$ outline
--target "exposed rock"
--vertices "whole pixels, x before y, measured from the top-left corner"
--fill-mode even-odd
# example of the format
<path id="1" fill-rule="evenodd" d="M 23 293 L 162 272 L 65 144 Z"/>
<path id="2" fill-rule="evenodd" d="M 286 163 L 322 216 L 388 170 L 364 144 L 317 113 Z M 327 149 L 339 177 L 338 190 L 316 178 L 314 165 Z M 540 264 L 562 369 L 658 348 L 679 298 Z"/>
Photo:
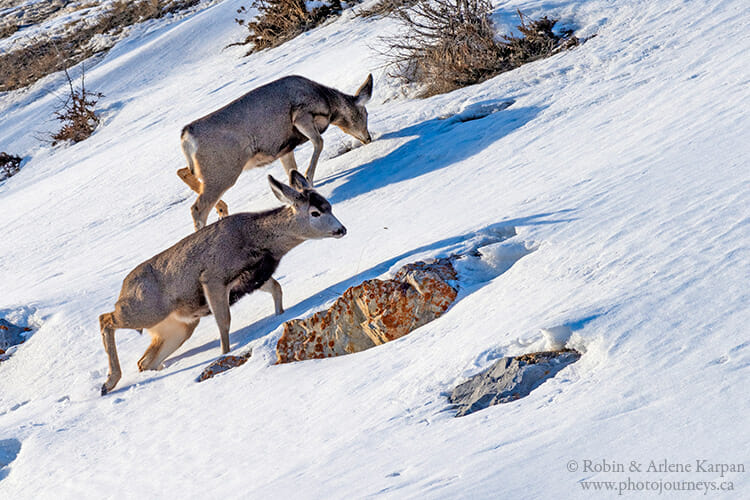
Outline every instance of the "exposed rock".
<path id="1" fill-rule="evenodd" d="M 243 365 L 252 355 L 252 349 L 249 349 L 247 352 L 236 355 L 231 355 L 223 356 L 210 364 L 206 367 L 197 379 L 197 382 L 202 382 L 218 374 L 235 367 Z"/>
<path id="2" fill-rule="evenodd" d="M 526 396 L 549 378 L 553 377 L 566 366 L 578 360 L 582 354 L 572 349 L 561 349 L 563 350 L 530 353 L 515 357 L 507 357 L 499 360 L 487 370 L 474 376 L 454 389 L 448 400 L 458 408 L 457 416 L 463 416 L 496 404 L 511 402 Z"/>
<path id="3" fill-rule="evenodd" d="M 453 302 L 457 297 L 456 273 L 450 259 L 439 259 L 434 261 L 413 263 L 402 267 L 392 279 L 386 280 L 373 279 L 348 289 L 328 310 L 319 312 L 306 319 L 295 319 L 285 323 L 283 333 L 277 344 L 277 363 L 329 357 L 358 352 L 399 338 L 440 316 Z"/>
<path id="4" fill-rule="evenodd" d="M 25 333 L 31 330 L 30 328 L 17 326 L 5 320 L 0 318 L 0 349 L 7 351 L 10 347 L 24 342 L 26 338 Z"/>
<path id="5" fill-rule="evenodd" d="M 19 172 L 21 163 L 22 163 L 22 158 L 16 155 L 12 155 L 4 152 L 0 152 L 0 182 L 14 175 Z"/>
<path id="6" fill-rule="evenodd" d="M 277 344 L 277 363 L 329 357 L 358 352 L 399 338 L 442 315 L 456 299 L 459 281 L 470 286 L 489 281 L 506 271 L 524 256 L 534 251 L 537 245 L 532 242 L 504 242 L 517 234 L 512 226 L 494 225 L 467 237 L 459 252 L 447 258 L 409 264 L 401 268 L 391 280 L 372 279 L 350 288 L 327 310 L 316 313 L 310 317 L 288 321 L 283 326 L 283 333 Z"/>

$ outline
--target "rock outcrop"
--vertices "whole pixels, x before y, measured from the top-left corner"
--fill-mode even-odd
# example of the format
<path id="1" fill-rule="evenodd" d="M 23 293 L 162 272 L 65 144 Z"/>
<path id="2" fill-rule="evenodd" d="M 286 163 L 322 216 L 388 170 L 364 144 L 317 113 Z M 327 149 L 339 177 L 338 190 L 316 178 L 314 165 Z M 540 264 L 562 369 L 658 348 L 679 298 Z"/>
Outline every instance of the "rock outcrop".
<path id="1" fill-rule="evenodd" d="M 515 357 L 502 358 L 487 370 L 474 376 L 454 389 L 448 400 L 458 408 L 457 416 L 463 416 L 496 404 L 511 402 L 526 396 L 549 378 L 554 377 L 559 371 L 580 358 L 581 354 L 573 349 L 561 349 L 563 350 L 530 353 Z"/>
<path id="2" fill-rule="evenodd" d="M 12 346 L 23 343 L 26 339 L 26 332 L 31 331 L 31 328 L 18 326 L 0 318 L 0 355 L 4 354 Z"/>
<path id="3" fill-rule="evenodd" d="M 418 262 L 406 265 L 397 272 L 393 279 L 386 280 L 372 279 L 350 288 L 327 310 L 316 313 L 309 318 L 292 320 L 285 323 L 283 333 L 277 344 L 277 363 L 323 358 L 358 352 L 399 338 L 442 315 L 455 300 L 457 295 L 456 272 L 450 259 L 445 258 L 427 262 Z"/>
<path id="4" fill-rule="evenodd" d="M 252 348 L 247 351 L 236 355 L 229 355 L 223 356 L 209 364 L 198 377 L 196 381 L 201 382 L 213 377 L 218 374 L 244 364 L 252 355 Z"/>

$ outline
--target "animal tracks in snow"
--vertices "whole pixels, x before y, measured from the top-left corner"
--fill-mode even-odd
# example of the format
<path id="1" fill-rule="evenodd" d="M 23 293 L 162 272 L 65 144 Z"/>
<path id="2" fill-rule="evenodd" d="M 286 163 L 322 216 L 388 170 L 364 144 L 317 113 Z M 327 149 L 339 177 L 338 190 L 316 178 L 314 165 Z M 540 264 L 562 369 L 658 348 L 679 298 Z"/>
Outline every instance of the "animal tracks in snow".
<path id="1" fill-rule="evenodd" d="M 733 369 L 740 369 L 750 365 L 750 356 L 748 350 L 750 347 L 750 341 L 740 344 L 728 350 L 726 354 L 720 356 L 708 362 L 706 366 L 729 365 Z"/>

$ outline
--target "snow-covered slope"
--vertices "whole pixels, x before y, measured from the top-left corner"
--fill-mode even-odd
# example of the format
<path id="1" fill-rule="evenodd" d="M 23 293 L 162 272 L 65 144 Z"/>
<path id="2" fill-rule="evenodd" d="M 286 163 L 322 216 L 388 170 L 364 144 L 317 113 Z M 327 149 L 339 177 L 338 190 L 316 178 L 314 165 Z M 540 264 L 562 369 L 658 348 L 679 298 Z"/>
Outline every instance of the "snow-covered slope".
<path id="1" fill-rule="evenodd" d="M 87 87 L 104 93 L 102 125 L 89 140 L 67 147 L 40 146 L 36 136 L 57 126 L 50 117 L 64 83 L 59 75 L 42 80 L 29 90 L 0 95 L 0 150 L 32 157 L 19 173 L 0 185 L 0 314 L 26 315 L 42 325 L 0 368 L 0 457 L 13 462 L 0 469 L 0 498 L 362 498 L 562 498 L 591 496 L 582 481 L 712 481 L 735 488 L 721 496 L 748 497 L 750 473 L 697 472 L 695 460 L 748 466 L 750 267 L 749 87 L 747 5 L 741 0 L 515 0 L 497 3 L 497 21 L 511 25 L 516 7 L 531 16 L 552 15 L 578 27 L 577 36 L 598 35 L 575 49 L 461 90 L 424 100 L 404 99 L 377 57 L 378 37 L 395 30 L 394 20 L 354 18 L 351 12 L 276 49 L 240 59 L 245 48 L 221 49 L 243 35 L 232 19 L 242 1 L 223 1 L 182 20 L 137 29 L 87 72 Z M 219 354 L 217 329 L 209 317 L 160 372 L 137 373 L 135 363 L 150 340 L 131 331 L 117 332 L 124 379 L 109 397 L 98 396 L 107 369 L 96 317 L 112 308 L 127 271 L 192 231 L 189 208 L 195 197 L 174 173 L 185 163 L 179 145 L 180 127 L 260 84 L 294 72 L 352 93 L 370 71 L 375 74 L 375 96 L 368 108 L 374 142 L 334 157 L 352 139 L 336 129 L 327 132 L 317 183 L 350 233 L 345 238 L 304 243 L 285 258 L 276 274 L 285 291 L 286 314 L 276 318 L 269 295 L 253 294 L 233 307 L 232 349 L 255 348 L 249 363 L 199 385 L 194 378 Z M 488 282 L 467 283 L 446 315 L 399 340 L 357 355 L 276 366 L 274 349 L 282 322 L 325 307 L 349 286 L 383 274 L 399 264 L 449 253 L 499 225 L 517 228 L 514 241 L 537 249 Z M 569 324 L 582 358 L 523 399 L 455 420 L 445 394 L 497 358 L 545 348 L 548 342 L 539 329 Z M 245 173 L 224 198 L 232 212 L 276 206 L 264 177 L 284 175 L 277 164 Z M 639 472 L 590 472 L 583 461 L 645 464 Z M 644 472 L 649 460 L 692 465 L 692 473 Z M 440 119 L 453 114 L 480 115 L 488 108 L 500 110 L 474 121 Z M 311 150 L 308 144 L 297 151 L 298 163 L 305 165 Z M 688 497 L 697 493 L 663 491 L 663 497 Z"/>

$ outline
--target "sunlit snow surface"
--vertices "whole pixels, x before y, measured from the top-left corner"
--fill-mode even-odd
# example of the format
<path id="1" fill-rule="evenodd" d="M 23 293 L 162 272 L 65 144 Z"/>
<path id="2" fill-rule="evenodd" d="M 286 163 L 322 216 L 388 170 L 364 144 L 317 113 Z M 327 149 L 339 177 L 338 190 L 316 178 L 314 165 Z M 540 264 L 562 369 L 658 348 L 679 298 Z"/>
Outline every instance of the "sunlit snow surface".
<path id="1" fill-rule="evenodd" d="M 246 47 L 223 48 L 246 35 L 233 19 L 242 1 L 220 2 L 176 22 L 154 22 L 138 27 L 101 59 L 87 63 L 86 87 L 103 93 L 100 128 L 84 143 L 52 148 L 39 140 L 58 126 L 51 114 L 67 85 L 60 74 L 47 77 L 28 89 L 0 95 L 0 150 L 29 158 L 19 173 L 0 185 L 0 312 L 34 318 L 40 327 L 0 368 L 0 498 L 593 498 L 578 482 L 594 479 L 622 481 L 626 475 L 568 470 L 570 460 L 647 461 L 748 463 L 750 277 L 750 138 L 747 6 L 743 0 L 517 1 L 497 2 L 497 26 L 513 26 L 516 7 L 531 17 L 551 15 L 589 40 L 577 48 L 476 85 L 425 100 L 408 99 L 382 66 L 379 37 L 397 31 L 395 20 L 355 18 L 351 12 L 280 47 L 243 58 Z M 191 232 L 190 208 L 195 196 L 174 173 L 185 164 L 178 141 L 182 126 L 260 85 L 287 74 L 299 74 L 352 93 L 372 71 L 376 80 L 373 100 L 368 106 L 373 142 L 340 155 L 354 140 L 337 129 L 329 129 L 315 180 L 349 231 L 345 238 L 304 243 L 285 257 L 275 275 L 284 288 L 286 314 L 275 318 L 271 296 L 258 292 L 232 308 L 232 352 L 254 348 L 247 364 L 198 385 L 195 377 L 220 354 L 217 328 L 209 316 L 160 372 L 138 373 L 136 363 L 150 339 L 123 329 L 116 334 L 124 376 L 112 395 L 98 396 L 107 368 L 97 316 L 112 309 L 124 277 L 133 267 Z M 349 286 L 390 272 L 407 262 L 459 252 L 497 228 L 515 228 L 517 235 L 482 250 L 496 268 L 473 267 L 455 305 L 439 319 L 394 342 L 355 355 L 276 366 L 274 350 L 282 322 L 326 307 Z M 547 348 L 564 338 L 584 356 L 523 399 L 455 420 L 445 397 L 452 389 L 499 358 Z M 224 197 L 231 213 L 277 206 L 265 175 L 285 176 L 279 163 L 245 173 Z M 632 480 L 732 481 L 737 499 L 750 495 L 750 474 L 641 475 Z M 297 149 L 297 163 L 306 166 L 312 147 Z"/>

